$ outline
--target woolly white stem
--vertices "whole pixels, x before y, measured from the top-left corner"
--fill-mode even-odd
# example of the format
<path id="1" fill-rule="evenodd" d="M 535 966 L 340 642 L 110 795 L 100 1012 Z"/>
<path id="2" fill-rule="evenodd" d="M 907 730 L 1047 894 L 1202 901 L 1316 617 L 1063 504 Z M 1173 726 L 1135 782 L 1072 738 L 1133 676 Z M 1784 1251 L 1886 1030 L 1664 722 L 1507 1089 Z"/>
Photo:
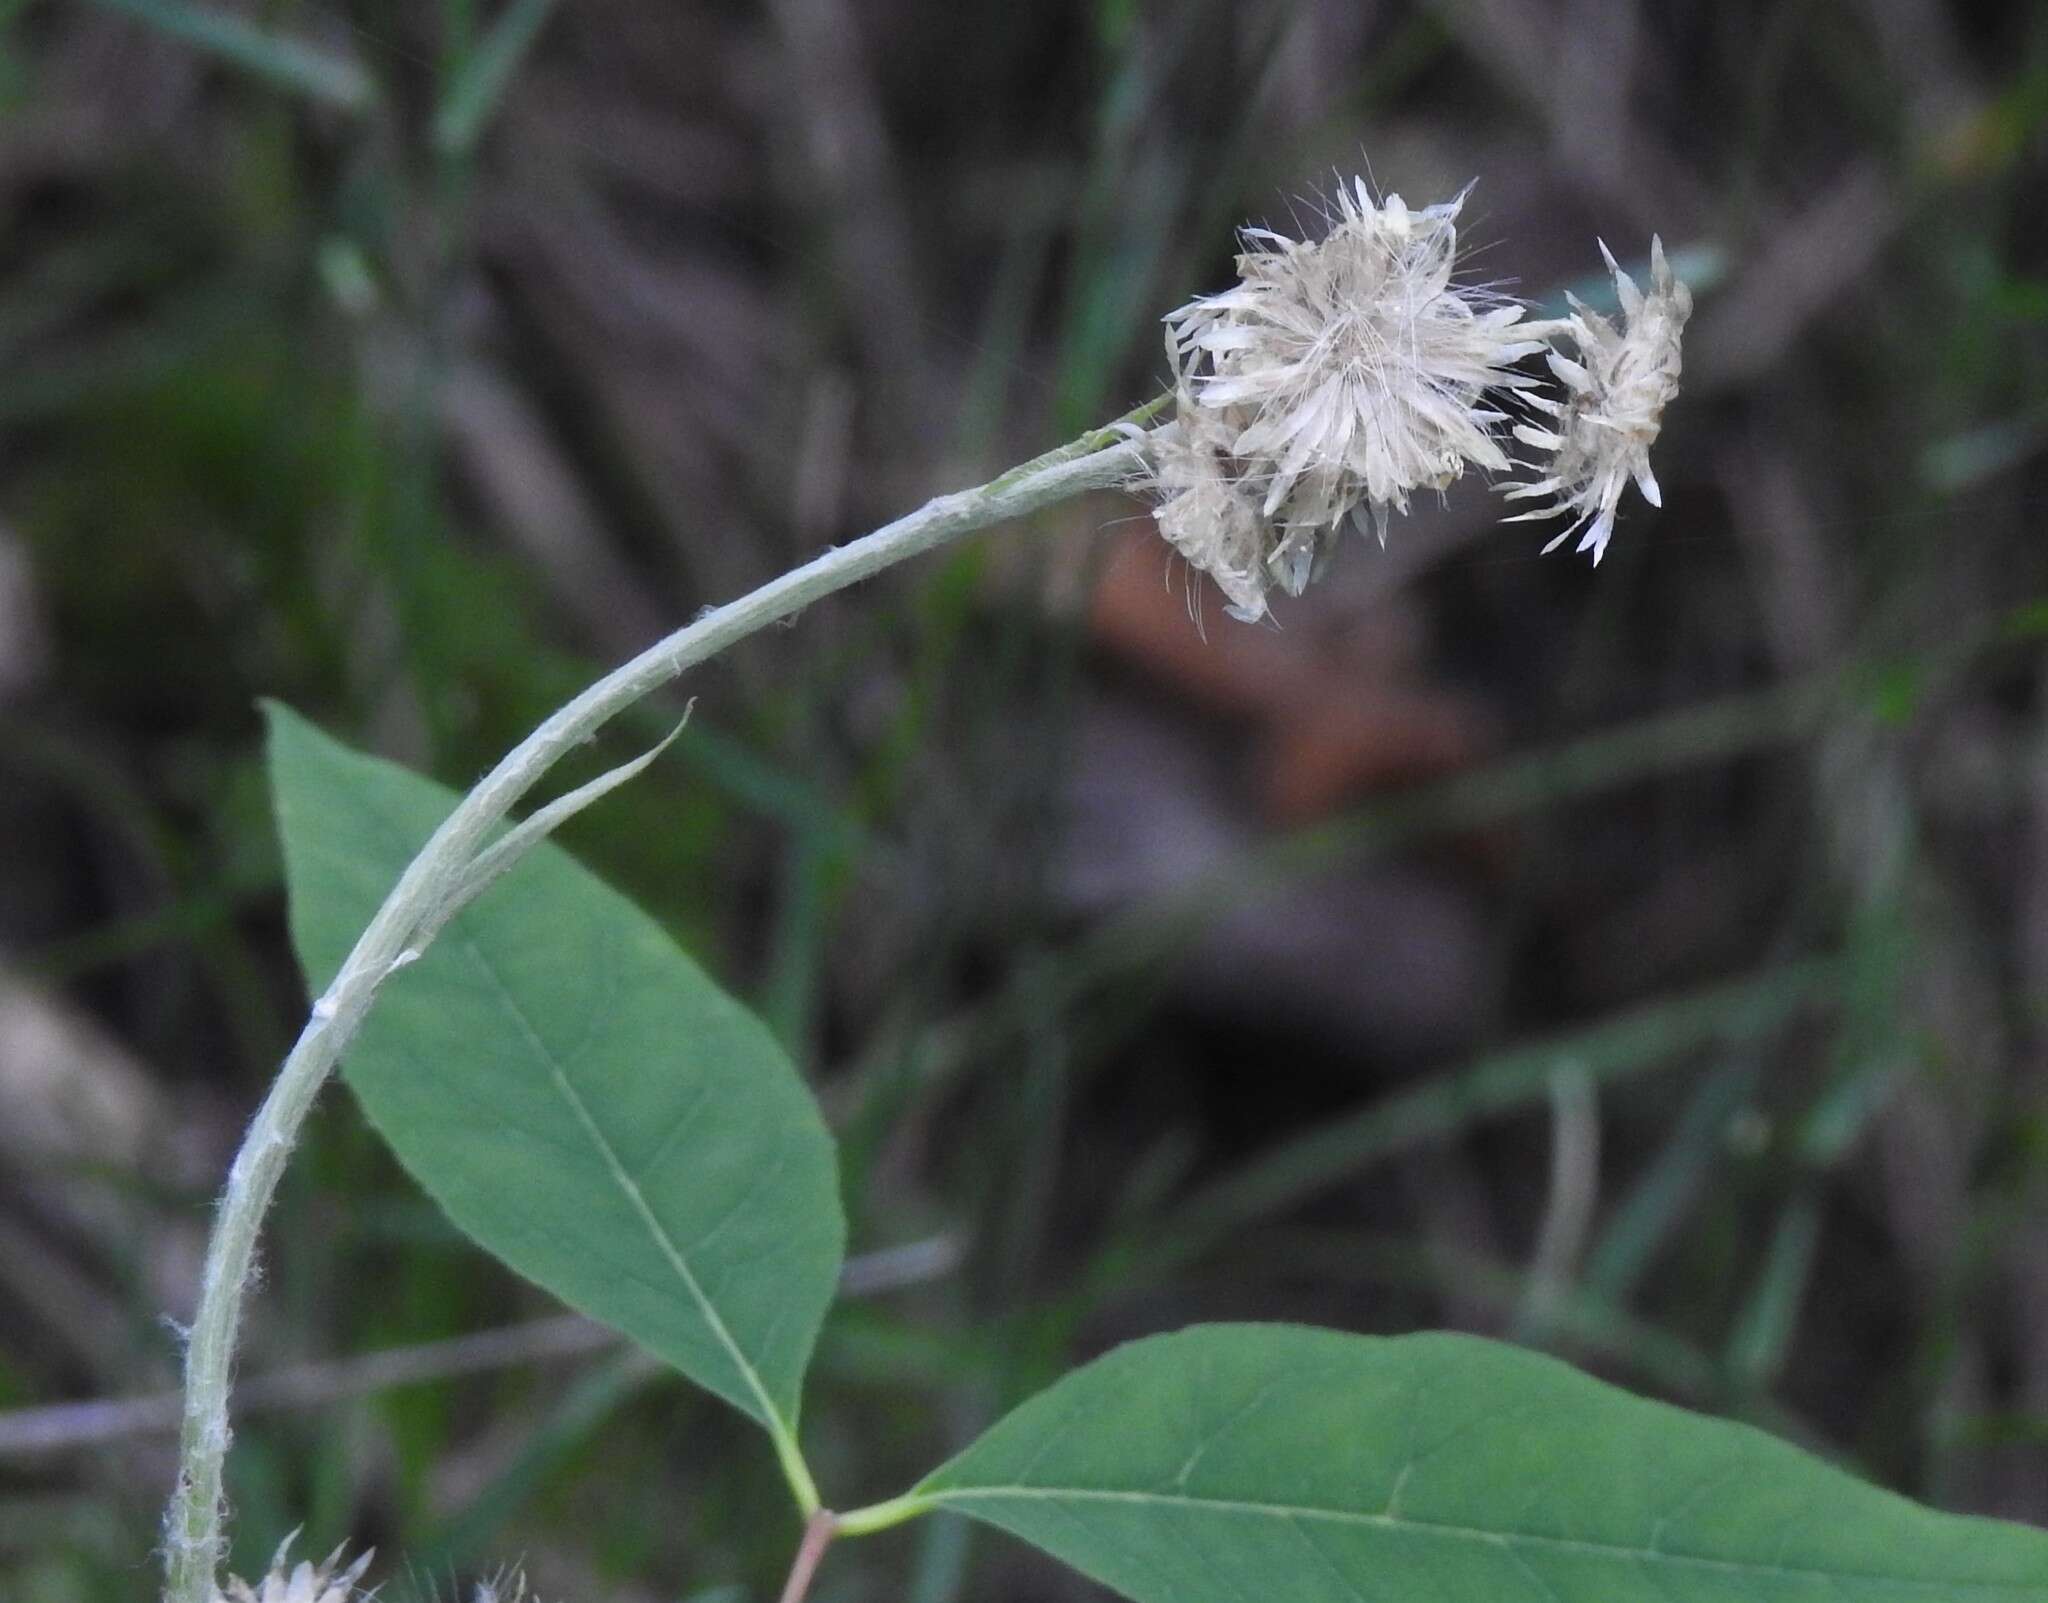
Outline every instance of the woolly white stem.
<path id="1" fill-rule="evenodd" d="M 834 549 L 734 601 L 713 609 L 598 681 L 547 719 L 464 798 L 408 867 L 319 1001 L 249 1128 L 221 1196 L 204 1268 L 198 1309 L 187 1346 L 179 1476 L 166 1516 L 166 1603 L 212 1603 L 222 1544 L 222 1469 L 230 1438 L 228 1403 L 231 1369 L 260 1226 L 293 1143 L 320 1089 L 367 1013 L 383 980 L 415 951 L 423 922 L 455 889 L 490 832 L 558 759 L 623 710 L 712 654 L 838 590 L 976 529 L 1017 517 L 1080 493 L 1125 482 L 1141 469 L 1144 446 L 1131 436 L 1156 405 L 973 489 L 942 497 L 845 547 Z M 789 1430 L 770 1423 L 778 1456 L 804 1514 L 816 1511 L 819 1498 Z"/>

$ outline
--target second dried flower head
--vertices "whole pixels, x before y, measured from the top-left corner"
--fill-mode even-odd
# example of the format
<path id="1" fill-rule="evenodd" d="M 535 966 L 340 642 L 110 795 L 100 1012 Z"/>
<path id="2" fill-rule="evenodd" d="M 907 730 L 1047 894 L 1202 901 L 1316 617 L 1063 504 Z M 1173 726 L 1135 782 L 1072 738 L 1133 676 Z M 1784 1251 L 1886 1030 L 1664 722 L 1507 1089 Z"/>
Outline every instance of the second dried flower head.
<path id="1" fill-rule="evenodd" d="M 1620 497 L 1630 477 L 1651 506 L 1661 506 L 1661 494 L 1647 456 L 1660 431 L 1663 408 L 1678 394 L 1681 369 L 1681 335 L 1692 306 L 1689 289 L 1674 277 L 1657 236 L 1651 243 L 1652 291 L 1646 296 L 1601 242 L 1600 252 L 1613 277 L 1623 317 L 1621 329 L 1570 295 L 1572 314 L 1562 325 L 1580 352 L 1576 362 L 1553 351 L 1548 364 L 1566 391 L 1562 400 L 1531 394 L 1524 399 L 1553 419 L 1547 426 L 1515 425 L 1516 438 L 1543 453 L 1538 478 L 1506 492 L 1509 499 L 1549 495 L 1552 503 L 1507 521 L 1575 515 L 1575 521 L 1543 548 L 1549 552 L 1583 527 L 1577 550 L 1590 551 L 1596 566 L 1607 547 Z"/>
<path id="2" fill-rule="evenodd" d="M 357 1596 L 356 1585 L 373 1557 L 373 1551 L 366 1551 L 344 1567 L 344 1548 L 337 1548 L 318 1564 L 305 1559 L 292 1566 L 289 1553 L 297 1536 L 296 1530 L 281 1543 L 266 1574 L 253 1584 L 230 1578 L 225 1593 L 216 1592 L 214 1603 L 351 1603 Z"/>
<path id="3" fill-rule="evenodd" d="M 1653 292 L 1646 298 L 1615 268 L 1626 324 L 1621 331 L 1575 301 L 1570 319 L 1523 323 L 1524 308 L 1496 293 L 1456 284 L 1456 220 L 1465 196 L 1414 212 L 1396 194 L 1376 203 L 1362 179 L 1340 190 L 1321 239 L 1299 241 L 1265 229 L 1246 229 L 1236 288 L 1184 305 L 1165 320 L 1175 376 L 1175 418 L 1153 432 L 1147 477 L 1164 537 L 1223 589 L 1233 615 L 1251 622 L 1264 615 L 1270 585 L 1298 595 L 1325 561 L 1346 522 L 1385 541 L 1389 513 L 1407 511 L 1414 491 L 1445 488 L 1469 468 L 1508 473 L 1507 436 L 1549 454 L 1520 494 L 1551 494 L 1554 504 L 1526 517 L 1577 512 L 1595 528 L 1580 545 L 1601 555 L 1621 488 L 1630 475 L 1657 501 L 1646 457 L 1679 376 L 1679 337 L 1691 300 L 1653 245 Z M 1542 378 L 1518 365 L 1544 352 L 1563 395 L 1542 395 Z M 1560 355 L 1548 342 L 1570 339 L 1578 360 Z"/>
<path id="4" fill-rule="evenodd" d="M 345 1546 L 337 1548 L 318 1564 L 306 1559 L 293 1564 L 290 1553 L 300 1533 L 293 1531 L 278 1548 L 267 1571 L 254 1584 L 230 1577 L 223 1591 L 215 1588 L 212 1603 L 371 1603 L 381 1589 L 359 1590 L 359 1583 L 374 1556 L 374 1550 L 367 1550 L 345 1565 Z M 478 1581 L 470 1592 L 455 1595 L 455 1603 L 540 1603 L 530 1597 L 523 1572 L 516 1567 L 502 1570 L 494 1577 Z M 438 1595 L 430 1588 L 424 1594 L 430 1599 Z"/>

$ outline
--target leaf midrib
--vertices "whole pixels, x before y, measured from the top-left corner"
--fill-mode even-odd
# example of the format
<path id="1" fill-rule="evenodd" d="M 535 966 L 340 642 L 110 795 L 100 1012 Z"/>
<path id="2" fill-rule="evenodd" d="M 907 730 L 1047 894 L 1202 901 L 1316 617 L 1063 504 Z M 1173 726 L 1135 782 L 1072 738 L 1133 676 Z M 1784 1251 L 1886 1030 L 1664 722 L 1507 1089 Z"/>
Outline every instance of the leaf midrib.
<path id="1" fill-rule="evenodd" d="M 647 1202 L 639 1184 L 631 1177 L 553 1052 L 535 1030 L 481 945 L 472 936 L 452 931 L 455 943 L 475 960 L 538 1061 L 546 1067 L 551 1082 L 570 1109 L 615 1184 L 628 1199 L 656 1247 L 675 1272 L 706 1325 L 760 1406 L 763 1423 L 782 1430 L 789 1427 L 766 1389 L 759 1372 L 745 1354 L 665 1226 Z"/>
<path id="2" fill-rule="evenodd" d="M 2048 1575 L 2039 1583 L 1990 1579 L 1932 1580 L 1870 1572 L 1722 1559 L 1541 1533 L 1496 1530 L 1382 1513 L 1114 1489 L 1007 1486 L 999 1487 L 932 1488 L 927 1494 L 934 1503 L 948 1505 L 979 1500 L 1076 1501 L 1151 1505 L 1278 1518 L 1289 1522 L 1310 1521 L 1414 1532 L 1423 1536 L 1511 1549 L 1517 1545 L 1641 1562 L 1679 1565 L 1743 1575 L 1872 1582 L 1894 1587 L 1949 1591 L 1961 1586 L 1985 1592 L 2048 1598 Z"/>

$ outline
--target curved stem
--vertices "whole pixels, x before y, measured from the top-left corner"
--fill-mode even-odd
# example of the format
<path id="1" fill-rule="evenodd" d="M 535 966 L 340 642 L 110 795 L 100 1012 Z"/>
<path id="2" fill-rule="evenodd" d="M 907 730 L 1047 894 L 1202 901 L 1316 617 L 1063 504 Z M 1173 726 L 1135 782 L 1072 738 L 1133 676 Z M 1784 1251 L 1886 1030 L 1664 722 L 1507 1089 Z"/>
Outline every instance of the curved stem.
<path id="1" fill-rule="evenodd" d="M 312 1012 L 245 1136 L 222 1193 L 204 1267 L 197 1314 L 188 1339 L 178 1481 L 166 1515 L 166 1603 L 211 1603 L 222 1548 L 222 1466 L 230 1438 L 228 1403 L 230 1373 L 260 1226 L 296 1136 L 325 1080 L 364 1018 L 385 976 L 424 939 L 422 921 L 448 900 L 491 831 L 557 760 L 626 708 L 713 654 L 837 590 L 979 528 L 1017 517 L 1082 492 L 1126 482 L 1141 466 L 1142 446 L 1114 425 L 1012 470 L 986 485 L 938 499 L 845 547 L 833 549 L 733 602 L 714 608 L 601 679 L 548 718 L 468 793 L 410 864 Z M 804 1513 L 816 1511 L 818 1497 L 789 1432 L 771 1427 L 780 1459 Z M 1140 423 L 1157 410 L 1158 403 L 1132 413 L 1124 425 Z"/>

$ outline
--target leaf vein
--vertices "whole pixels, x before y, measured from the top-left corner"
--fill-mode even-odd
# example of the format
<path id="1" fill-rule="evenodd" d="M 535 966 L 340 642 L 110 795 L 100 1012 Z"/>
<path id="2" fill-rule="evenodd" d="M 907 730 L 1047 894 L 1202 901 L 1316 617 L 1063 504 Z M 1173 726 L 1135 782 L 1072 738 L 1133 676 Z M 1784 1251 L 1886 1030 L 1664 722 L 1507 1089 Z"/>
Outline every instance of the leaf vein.
<path id="1" fill-rule="evenodd" d="M 1931 1579 L 1803 1565 L 1750 1561 L 1652 1550 L 1623 1543 L 1522 1531 L 1507 1531 L 1361 1511 L 1208 1497 L 1168 1496 L 1154 1491 L 1012 1485 L 934 1488 L 930 1495 L 940 1506 L 989 1501 L 1040 1501 L 1063 1503 L 1158 1505 L 1178 1509 L 1403 1530 L 1438 1539 L 1499 1545 L 1511 1544 L 1594 1557 L 1684 1566 L 1740 1576 L 1869 1581 L 1900 1588 L 1932 1592 L 1965 1588 L 1986 1594 L 2048 1597 L 2044 1583 L 1993 1578 Z"/>
<path id="2" fill-rule="evenodd" d="M 649 1206 L 639 1185 L 629 1174 L 583 1098 L 529 1020 L 482 947 L 472 939 L 464 942 L 498 994 L 501 1003 L 587 1136 L 615 1185 L 621 1190 L 696 1307 L 706 1325 L 762 1409 L 764 1420 L 782 1423 L 782 1417 L 760 1375 L 739 1344 L 662 1221 Z"/>

